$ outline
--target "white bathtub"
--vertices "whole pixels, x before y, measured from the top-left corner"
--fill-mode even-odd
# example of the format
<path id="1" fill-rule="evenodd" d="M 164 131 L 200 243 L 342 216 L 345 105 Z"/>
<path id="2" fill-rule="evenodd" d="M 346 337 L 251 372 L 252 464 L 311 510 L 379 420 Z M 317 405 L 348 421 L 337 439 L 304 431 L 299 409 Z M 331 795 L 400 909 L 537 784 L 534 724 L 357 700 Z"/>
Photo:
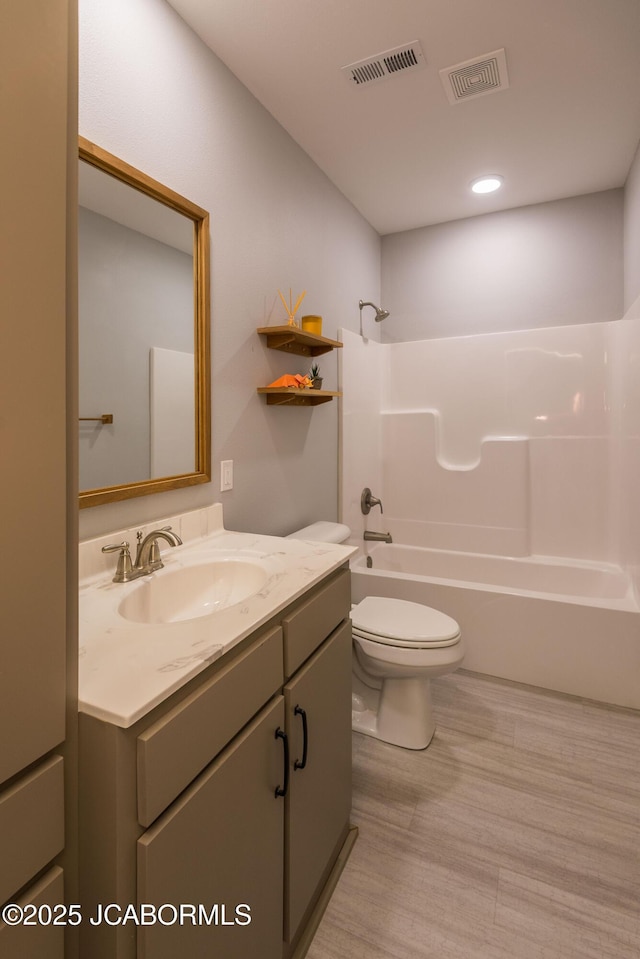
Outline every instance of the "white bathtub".
<path id="1" fill-rule="evenodd" d="M 377 544 L 367 549 L 374 565 L 368 570 L 364 556 L 352 561 L 353 595 L 355 603 L 367 595 L 396 597 L 433 606 L 456 618 L 462 628 L 466 651 L 464 668 L 606 702 L 640 709 L 640 612 L 627 575 L 617 566 L 545 557 L 513 558 L 451 552 L 392 544 Z"/>

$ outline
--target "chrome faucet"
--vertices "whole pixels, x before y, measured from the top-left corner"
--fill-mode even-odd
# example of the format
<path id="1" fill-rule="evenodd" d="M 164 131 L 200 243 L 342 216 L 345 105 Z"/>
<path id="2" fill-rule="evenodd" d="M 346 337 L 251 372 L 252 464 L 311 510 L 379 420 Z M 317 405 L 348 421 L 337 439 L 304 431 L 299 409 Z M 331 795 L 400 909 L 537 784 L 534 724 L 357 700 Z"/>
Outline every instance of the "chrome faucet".
<path id="1" fill-rule="evenodd" d="M 364 515 L 368 515 L 372 507 L 379 506 L 383 514 L 383 509 L 381 500 L 373 496 L 370 488 L 364 488 L 361 495 L 361 511 Z"/>
<path id="2" fill-rule="evenodd" d="M 363 535 L 364 541 L 372 541 L 377 542 L 392 543 L 392 536 L 388 531 L 387 533 L 365 530 Z"/>
<path id="3" fill-rule="evenodd" d="M 168 526 L 151 532 L 144 539 L 139 531 L 137 537 L 138 542 L 135 563 L 132 564 L 128 542 L 107 545 L 102 548 L 103 553 L 119 551 L 118 563 L 113 582 L 121 583 L 128 582 L 141 576 L 149 574 L 163 567 L 159 548 L 158 539 L 163 538 L 172 548 L 183 543 L 178 535 L 171 531 L 172 527 Z"/>

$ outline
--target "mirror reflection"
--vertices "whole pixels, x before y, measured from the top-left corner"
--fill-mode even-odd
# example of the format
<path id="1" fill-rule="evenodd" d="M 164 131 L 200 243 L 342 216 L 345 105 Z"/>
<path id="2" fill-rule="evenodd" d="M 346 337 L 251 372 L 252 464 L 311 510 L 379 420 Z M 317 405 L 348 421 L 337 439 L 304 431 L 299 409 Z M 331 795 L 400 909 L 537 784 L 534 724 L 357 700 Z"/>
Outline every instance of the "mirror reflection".
<path id="1" fill-rule="evenodd" d="M 209 480 L 209 405 L 207 213 L 95 146 L 81 140 L 79 172 L 79 341 L 80 471 L 81 507 Z"/>

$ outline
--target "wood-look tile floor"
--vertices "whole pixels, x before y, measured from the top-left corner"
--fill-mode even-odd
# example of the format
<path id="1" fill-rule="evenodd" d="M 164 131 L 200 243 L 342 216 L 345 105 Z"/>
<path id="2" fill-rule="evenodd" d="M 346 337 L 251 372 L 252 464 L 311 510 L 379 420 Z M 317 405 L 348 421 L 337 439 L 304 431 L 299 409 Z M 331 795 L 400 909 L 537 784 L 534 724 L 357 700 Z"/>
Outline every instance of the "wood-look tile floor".
<path id="1" fill-rule="evenodd" d="M 360 829 L 359 837 L 309 951 L 308 959 L 636 959 L 640 956 L 640 714 L 466 672 L 460 672 L 432 681 L 437 730 L 429 749 L 417 752 L 400 749 L 353 733 L 354 791 L 352 820 Z"/>

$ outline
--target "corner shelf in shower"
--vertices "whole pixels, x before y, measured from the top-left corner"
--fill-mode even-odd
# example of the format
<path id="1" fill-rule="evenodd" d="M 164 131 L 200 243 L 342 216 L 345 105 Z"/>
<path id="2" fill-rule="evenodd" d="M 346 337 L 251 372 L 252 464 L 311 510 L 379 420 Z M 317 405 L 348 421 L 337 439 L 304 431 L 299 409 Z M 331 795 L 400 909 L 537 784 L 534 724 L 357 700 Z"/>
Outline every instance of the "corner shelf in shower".
<path id="1" fill-rule="evenodd" d="M 308 357 L 315 357 L 332 351 L 343 346 L 342 342 L 323 337 L 288 325 L 257 328 L 258 334 L 266 337 L 267 348 Z M 339 391 L 275 387 L 258 387 L 257 392 L 265 396 L 267 405 L 314 406 L 327 402 L 342 395 Z"/>

